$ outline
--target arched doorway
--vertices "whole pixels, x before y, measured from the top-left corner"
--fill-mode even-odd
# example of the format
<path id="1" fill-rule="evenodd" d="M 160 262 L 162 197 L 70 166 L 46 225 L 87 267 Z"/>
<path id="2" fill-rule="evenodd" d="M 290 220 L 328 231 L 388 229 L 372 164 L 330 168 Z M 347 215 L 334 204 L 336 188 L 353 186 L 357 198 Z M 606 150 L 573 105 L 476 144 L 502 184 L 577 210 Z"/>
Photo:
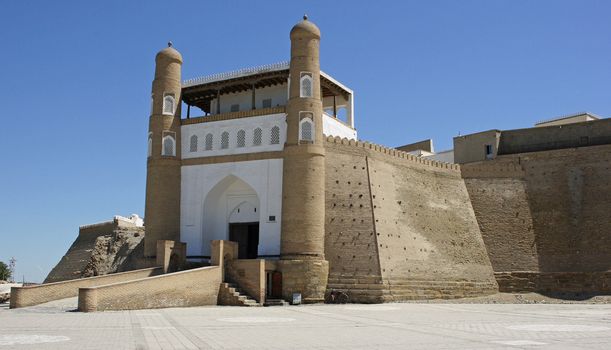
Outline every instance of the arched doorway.
<path id="1" fill-rule="evenodd" d="M 209 191 L 204 200 L 203 240 L 204 244 L 209 245 L 211 240 L 220 239 L 238 242 L 239 252 L 238 257 L 242 259 L 258 257 L 259 241 L 260 211 L 259 198 L 255 190 L 246 182 L 234 175 L 229 175 L 222 180 Z"/>

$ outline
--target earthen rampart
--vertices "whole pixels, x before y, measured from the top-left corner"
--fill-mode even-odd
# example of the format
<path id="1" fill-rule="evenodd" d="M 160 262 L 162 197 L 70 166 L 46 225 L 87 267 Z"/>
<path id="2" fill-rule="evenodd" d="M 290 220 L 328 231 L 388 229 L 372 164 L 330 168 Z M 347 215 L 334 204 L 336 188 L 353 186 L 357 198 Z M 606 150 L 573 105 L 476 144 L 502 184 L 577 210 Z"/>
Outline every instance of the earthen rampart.
<path id="1" fill-rule="evenodd" d="M 494 160 L 466 164 L 462 165 L 462 172 L 494 268 L 502 290 L 515 291 L 522 281 L 530 278 L 529 282 L 521 283 L 543 291 L 550 290 L 581 292 L 609 291 L 608 279 L 591 277 L 611 270 L 611 222 L 609 215 L 611 211 L 611 145 L 603 145 L 499 156 Z M 576 276 L 583 273 L 579 280 L 590 281 L 581 285 L 565 276 Z M 517 170 L 501 171 L 497 170 L 513 168 Z"/>
<path id="2" fill-rule="evenodd" d="M 448 298 L 493 293 L 497 288 L 490 264 L 458 165 L 422 159 L 400 151 L 365 142 L 328 137 L 325 145 L 327 154 L 326 205 L 326 231 L 325 252 L 330 265 L 329 289 L 350 289 L 354 301 L 368 302 L 443 297 Z"/>

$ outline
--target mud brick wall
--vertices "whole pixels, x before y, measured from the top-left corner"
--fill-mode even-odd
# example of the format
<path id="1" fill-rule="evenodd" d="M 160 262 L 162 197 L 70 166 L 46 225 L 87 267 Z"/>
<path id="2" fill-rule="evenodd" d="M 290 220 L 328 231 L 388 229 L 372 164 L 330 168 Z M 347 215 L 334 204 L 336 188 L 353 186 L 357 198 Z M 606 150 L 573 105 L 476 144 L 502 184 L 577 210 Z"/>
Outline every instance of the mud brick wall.
<path id="1" fill-rule="evenodd" d="M 228 282 L 235 283 L 251 297 L 261 304 L 265 303 L 266 285 L 266 281 L 265 260 L 259 259 L 240 259 L 238 260 L 228 260 L 225 266 L 225 277 Z"/>
<path id="2" fill-rule="evenodd" d="M 325 257 L 329 263 L 330 276 L 341 276 L 354 279 L 367 276 L 381 279 L 378 255 L 376 244 L 373 213 L 371 203 L 366 156 L 362 155 L 362 150 L 355 148 L 327 148 L 326 161 L 326 184 L 325 253 Z"/>
<path id="3" fill-rule="evenodd" d="M 110 284 L 96 287 L 79 289 L 78 310 L 85 312 L 111 310 L 128 310 L 209 305 L 217 305 L 219 287 L 222 280 L 222 269 L 218 266 L 210 266 L 120 283 Z"/>
<path id="4" fill-rule="evenodd" d="M 399 151 L 367 143 L 328 138 L 326 146 L 327 173 L 325 254 L 330 266 L 329 289 L 345 289 L 351 291 L 353 299 L 364 302 L 442 297 L 449 298 L 494 293 L 497 289 L 493 273 L 466 189 L 457 165 L 424 160 Z"/>
<path id="5" fill-rule="evenodd" d="M 30 306 L 65 298 L 77 296 L 79 288 L 90 287 L 144 278 L 145 277 L 154 276 L 163 273 L 161 268 L 157 267 L 99 276 L 72 280 L 25 287 L 13 287 L 11 293 L 10 308 L 16 308 Z"/>
<path id="6" fill-rule="evenodd" d="M 524 178 L 524 172 L 519 164 L 509 163 L 502 163 L 484 162 L 479 165 L 466 164 L 462 165 L 462 170 L 470 197 L 494 271 L 538 271 L 538 256 L 533 222 L 526 189 L 527 184 Z M 474 175 L 478 177 L 470 177 Z"/>
<path id="7" fill-rule="evenodd" d="M 462 165 L 463 173 L 488 250 L 496 272 L 520 272 L 557 273 L 584 273 L 589 276 L 591 272 L 602 272 L 611 270 L 611 146 L 605 145 L 500 156 L 495 160 Z M 560 285 L 555 282 L 543 282 L 539 279 L 531 283 L 541 288 L 550 285 Z M 599 283 L 584 284 L 581 291 L 596 291 L 588 288 L 601 288 Z M 498 283 L 502 284 L 509 279 L 500 279 Z M 498 169 L 510 169 L 505 172 Z"/>

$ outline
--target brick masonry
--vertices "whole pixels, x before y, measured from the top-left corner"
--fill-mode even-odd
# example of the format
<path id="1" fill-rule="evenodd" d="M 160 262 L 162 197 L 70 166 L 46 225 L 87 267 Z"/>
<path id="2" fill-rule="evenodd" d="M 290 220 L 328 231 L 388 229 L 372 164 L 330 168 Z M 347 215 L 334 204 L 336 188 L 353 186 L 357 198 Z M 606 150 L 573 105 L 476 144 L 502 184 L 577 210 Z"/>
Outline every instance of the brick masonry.
<path id="1" fill-rule="evenodd" d="M 497 286 L 467 191 L 457 165 L 423 160 L 403 152 L 370 144 L 329 137 L 325 146 L 327 154 L 325 248 L 330 270 L 328 289 L 350 290 L 352 301 L 371 302 L 442 297 L 448 298 L 488 294 L 497 292 Z"/>
<path id="2" fill-rule="evenodd" d="M 145 269 L 94 277 L 71 280 L 26 287 L 13 287 L 11 293 L 10 308 L 17 308 L 35 305 L 55 300 L 77 296 L 79 288 L 91 287 L 108 284 L 143 278 L 160 274 L 163 270 L 160 268 L 149 268 Z"/>
<path id="3" fill-rule="evenodd" d="M 220 266 L 209 266 L 147 278 L 89 288 L 80 288 L 79 293 L 79 311 L 85 312 L 111 310 L 128 310 L 209 305 L 217 305 L 220 284 L 222 280 L 221 270 Z"/>
<path id="4" fill-rule="evenodd" d="M 603 277 L 597 282 L 598 277 L 607 276 L 611 268 L 611 185 L 611 172 L 610 145 L 604 145 L 500 156 L 494 160 L 462 165 L 462 172 L 501 290 L 549 290 L 555 287 L 562 291 L 585 292 L 608 292 L 608 280 Z"/>

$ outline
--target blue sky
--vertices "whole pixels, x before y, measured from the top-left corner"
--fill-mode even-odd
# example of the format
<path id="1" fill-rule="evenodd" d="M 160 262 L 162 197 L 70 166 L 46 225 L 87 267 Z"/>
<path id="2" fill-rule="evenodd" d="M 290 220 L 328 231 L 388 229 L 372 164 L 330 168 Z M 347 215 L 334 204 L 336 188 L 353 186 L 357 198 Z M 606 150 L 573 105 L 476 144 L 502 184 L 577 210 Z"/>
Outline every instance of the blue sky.
<path id="1" fill-rule="evenodd" d="M 155 54 L 171 39 L 184 58 L 183 79 L 289 59 L 289 31 L 305 12 L 322 29 L 321 68 L 354 90 L 356 125 L 361 139 L 394 146 L 433 137 L 437 150 L 450 149 L 453 136 L 494 128 L 507 129 L 533 126 L 536 121 L 580 111 L 590 111 L 605 117 L 611 117 L 611 1 L 311 1 L 5 1 L 0 12 L 0 92 L 3 160 L 0 171 L 0 260 L 17 257 L 17 280 L 41 281 L 69 247 L 77 235 L 79 225 L 108 220 L 115 214 L 143 214 L 145 182 L 147 122 Z"/>

